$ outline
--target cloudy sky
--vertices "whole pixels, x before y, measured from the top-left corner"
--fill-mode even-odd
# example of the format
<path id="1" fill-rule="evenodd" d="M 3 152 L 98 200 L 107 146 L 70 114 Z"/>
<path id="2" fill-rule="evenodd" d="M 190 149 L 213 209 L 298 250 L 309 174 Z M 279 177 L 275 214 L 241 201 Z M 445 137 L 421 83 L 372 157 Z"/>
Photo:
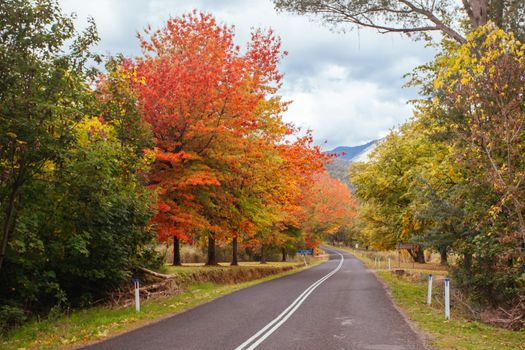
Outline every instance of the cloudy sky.
<path id="1" fill-rule="evenodd" d="M 430 60 L 433 53 L 420 42 L 414 42 L 397 34 L 382 35 L 370 30 L 356 30 L 345 33 L 335 32 L 310 18 L 275 11 L 270 0 L 73 0 L 60 0 L 64 11 L 77 13 L 79 27 L 84 26 L 86 17 L 90 16 L 95 19 L 102 40 L 97 49 L 100 53 L 122 53 L 128 56 L 134 56 L 140 53 L 136 33 L 149 24 L 156 29 L 171 16 L 177 16 L 194 8 L 214 14 L 219 20 L 235 27 L 239 44 L 245 43 L 248 39 L 252 28 L 273 28 L 283 41 L 283 48 L 289 52 L 281 67 L 285 74 L 282 95 L 293 102 L 285 116 L 286 120 L 304 128 L 313 130 L 315 141 L 327 150 L 340 145 L 353 146 L 382 137 L 392 128 L 400 124 L 410 116 L 411 109 L 406 100 L 416 97 L 416 91 L 402 88 L 404 81 L 402 76 L 418 65 Z"/>

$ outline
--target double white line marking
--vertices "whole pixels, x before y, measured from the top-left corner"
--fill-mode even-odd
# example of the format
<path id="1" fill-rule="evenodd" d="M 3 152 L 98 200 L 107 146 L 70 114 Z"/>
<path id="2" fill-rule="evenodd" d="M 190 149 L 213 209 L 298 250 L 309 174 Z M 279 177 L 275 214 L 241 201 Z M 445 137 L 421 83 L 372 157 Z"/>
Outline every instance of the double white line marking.
<path id="1" fill-rule="evenodd" d="M 343 255 L 338 252 L 334 252 L 340 256 L 340 260 L 338 266 L 333 270 L 308 287 L 303 293 L 278 316 L 247 340 L 234 350 L 253 350 L 259 345 L 289 319 L 301 305 L 315 289 L 334 274 L 342 267 L 344 260 Z"/>

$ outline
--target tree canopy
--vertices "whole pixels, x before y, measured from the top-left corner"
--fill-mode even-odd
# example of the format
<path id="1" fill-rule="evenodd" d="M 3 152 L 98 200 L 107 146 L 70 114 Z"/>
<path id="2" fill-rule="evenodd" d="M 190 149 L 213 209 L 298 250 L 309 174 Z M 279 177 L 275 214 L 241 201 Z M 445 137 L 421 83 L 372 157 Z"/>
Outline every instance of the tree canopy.
<path id="1" fill-rule="evenodd" d="M 490 21 L 505 30 L 521 35 L 525 34 L 525 3 L 520 0 L 463 0 L 460 4 L 454 0 L 425 0 L 421 1 L 411 0 L 313 0 L 273 0 L 277 9 L 290 11 L 300 14 L 309 14 L 319 16 L 327 23 L 339 27 L 344 24 L 348 24 L 376 29 L 382 33 L 401 33 L 418 36 L 432 32 L 441 32 L 450 38 L 461 43 L 466 41 L 465 34 L 478 27 L 486 24 Z"/>

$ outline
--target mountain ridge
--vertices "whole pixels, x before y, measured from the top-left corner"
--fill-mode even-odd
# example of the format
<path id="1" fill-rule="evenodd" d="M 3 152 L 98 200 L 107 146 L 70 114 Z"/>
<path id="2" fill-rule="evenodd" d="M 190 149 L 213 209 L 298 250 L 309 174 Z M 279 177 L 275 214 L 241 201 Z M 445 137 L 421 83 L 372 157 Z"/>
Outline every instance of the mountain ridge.
<path id="1" fill-rule="evenodd" d="M 364 152 L 371 146 L 375 144 L 380 139 L 376 139 L 368 142 L 364 144 L 355 146 L 339 146 L 325 153 L 338 155 L 337 158 L 351 161 L 360 155 Z"/>
<path id="2" fill-rule="evenodd" d="M 336 155 L 332 161 L 325 167 L 328 174 L 344 183 L 349 187 L 352 188 L 351 184 L 348 177 L 348 171 L 351 163 L 360 162 L 365 162 L 368 160 L 368 156 L 380 139 L 376 139 L 361 145 L 353 146 L 339 146 L 324 153 Z"/>

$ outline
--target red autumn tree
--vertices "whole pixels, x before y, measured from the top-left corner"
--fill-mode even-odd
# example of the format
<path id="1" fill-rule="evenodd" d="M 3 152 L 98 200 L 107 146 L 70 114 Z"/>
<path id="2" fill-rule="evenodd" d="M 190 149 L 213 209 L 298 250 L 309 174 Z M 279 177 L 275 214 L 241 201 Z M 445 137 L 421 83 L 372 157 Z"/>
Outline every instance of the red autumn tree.
<path id="1" fill-rule="evenodd" d="M 136 89 L 140 108 L 146 122 L 150 124 L 155 141 L 154 160 L 150 176 L 150 185 L 159 189 L 158 200 L 158 213 L 152 218 L 157 227 L 159 240 L 174 239 L 174 264 L 180 264 L 179 241 L 187 238 L 187 232 L 194 230 L 207 232 L 212 245 L 216 233 L 224 232 L 224 215 L 222 210 L 232 204 L 233 196 L 221 187 L 222 181 L 227 181 L 232 165 L 232 156 L 242 148 L 246 137 L 260 129 L 262 121 L 255 112 L 262 100 L 277 89 L 281 78 L 276 66 L 281 55 L 279 40 L 271 33 L 255 32 L 244 55 L 233 42 L 234 34 L 232 28 L 218 24 L 211 15 L 193 12 L 178 18 L 170 19 L 164 28 L 154 32 L 146 31 L 146 37 L 140 36 L 143 54 L 128 68 Z"/>
<path id="2" fill-rule="evenodd" d="M 311 133 L 307 132 L 305 136 L 295 138 L 293 142 L 285 138 L 274 145 L 275 154 L 272 162 L 266 166 L 265 192 L 264 197 L 273 213 L 271 225 L 265 229 L 258 232 L 257 238 L 261 251 L 261 262 L 265 263 L 265 245 L 278 246 L 282 248 L 290 242 L 297 240 L 296 233 L 300 227 L 300 221 L 296 215 L 300 204 L 301 189 L 308 184 L 309 180 L 316 174 L 321 173 L 330 156 L 323 154 L 318 146 L 314 146 Z M 297 135 L 298 130 L 288 125 L 287 135 Z"/>
<path id="3" fill-rule="evenodd" d="M 356 210 L 356 203 L 348 187 L 338 180 L 331 177 L 327 173 L 322 173 L 314 176 L 311 183 L 303 188 L 301 200 L 301 209 L 299 215 L 306 238 L 310 243 L 315 244 L 318 240 L 334 234 L 340 230 L 350 226 Z"/>

